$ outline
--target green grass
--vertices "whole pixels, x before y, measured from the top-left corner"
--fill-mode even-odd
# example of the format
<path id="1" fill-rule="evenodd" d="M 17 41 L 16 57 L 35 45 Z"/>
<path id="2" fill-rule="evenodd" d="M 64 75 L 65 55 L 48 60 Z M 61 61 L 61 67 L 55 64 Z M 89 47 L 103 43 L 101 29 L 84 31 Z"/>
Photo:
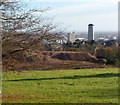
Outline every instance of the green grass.
<path id="1" fill-rule="evenodd" d="M 13 72 L 14 71 L 8 72 L 3 72 L 3 82 L 2 86 L 3 94 L 3 103 L 118 103 L 118 78 L 120 75 L 117 68 L 106 68 L 104 69 L 86 69 L 70 70 L 40 71 L 33 71 Z"/>

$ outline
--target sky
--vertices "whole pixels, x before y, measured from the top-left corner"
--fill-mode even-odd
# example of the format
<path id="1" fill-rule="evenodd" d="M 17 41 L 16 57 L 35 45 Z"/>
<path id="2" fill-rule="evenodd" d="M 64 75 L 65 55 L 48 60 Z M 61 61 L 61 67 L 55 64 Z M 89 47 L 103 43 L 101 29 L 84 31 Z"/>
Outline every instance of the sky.
<path id="1" fill-rule="evenodd" d="M 88 24 L 92 23 L 93 25 L 94 23 L 94 28 L 96 32 L 99 31 L 118 31 L 118 1 L 120 0 L 25 0 L 29 2 L 29 7 L 32 8 L 45 8 L 49 7 L 52 9 L 47 12 L 47 15 L 51 17 L 55 17 L 54 20 L 54 22 L 58 23 L 60 26 L 60 24 L 64 27 L 66 28 L 67 26 L 67 31 L 73 32 L 71 31 L 78 32 L 86 32 L 88 27 Z"/>

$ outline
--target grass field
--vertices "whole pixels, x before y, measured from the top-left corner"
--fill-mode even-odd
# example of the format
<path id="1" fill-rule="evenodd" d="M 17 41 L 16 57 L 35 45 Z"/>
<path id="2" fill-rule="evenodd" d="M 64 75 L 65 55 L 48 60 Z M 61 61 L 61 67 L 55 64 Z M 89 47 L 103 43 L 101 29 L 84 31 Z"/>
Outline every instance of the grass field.
<path id="1" fill-rule="evenodd" d="M 103 69 L 88 69 L 68 70 L 63 70 L 43 71 L 33 71 L 13 72 L 14 71 L 7 72 L 3 72 L 3 82 L 2 86 L 3 98 L 3 103 L 118 103 L 118 78 L 120 75 L 117 68 L 107 68 Z"/>

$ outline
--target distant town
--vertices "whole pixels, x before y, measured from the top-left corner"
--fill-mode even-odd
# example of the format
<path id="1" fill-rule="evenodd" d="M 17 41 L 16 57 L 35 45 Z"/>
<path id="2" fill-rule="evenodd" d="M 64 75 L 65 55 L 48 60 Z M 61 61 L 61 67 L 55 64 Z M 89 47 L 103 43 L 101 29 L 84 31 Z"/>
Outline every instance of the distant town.
<path id="1" fill-rule="evenodd" d="M 72 47 L 72 45 L 74 46 L 76 45 L 77 47 L 75 48 L 79 48 L 81 44 L 82 45 L 85 45 L 87 43 L 91 43 L 91 42 L 95 43 L 99 43 L 99 44 L 103 46 L 101 47 L 107 47 L 116 46 L 116 48 L 119 44 L 118 43 L 118 33 L 116 32 L 95 32 L 94 27 L 94 25 L 92 24 L 88 24 L 88 32 L 77 32 L 63 33 L 62 38 L 63 39 L 54 39 L 54 40 L 49 42 L 49 41 L 44 40 L 43 43 L 50 44 L 52 47 L 52 43 L 54 47 L 53 48 L 53 49 L 50 49 L 54 51 L 54 48 L 57 49 L 55 48 L 60 48 L 60 47 L 66 50 L 66 47 Z"/>

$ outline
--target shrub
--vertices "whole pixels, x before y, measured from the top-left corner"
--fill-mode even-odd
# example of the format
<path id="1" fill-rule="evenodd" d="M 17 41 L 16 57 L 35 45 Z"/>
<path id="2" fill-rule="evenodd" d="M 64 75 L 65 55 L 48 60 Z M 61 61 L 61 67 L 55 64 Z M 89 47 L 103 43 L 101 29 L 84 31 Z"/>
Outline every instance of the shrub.
<path id="1" fill-rule="evenodd" d="M 107 61 L 104 57 L 102 60 L 101 58 L 101 62 L 105 64 L 107 63 Z"/>
<path id="2" fill-rule="evenodd" d="M 102 48 L 97 50 L 96 55 L 97 58 L 102 59 L 100 58 L 105 59 L 107 60 L 107 64 L 115 64 L 117 62 L 118 58 L 118 48 L 116 47 L 112 48 L 114 47 L 109 47 L 105 48 Z"/>
<path id="3" fill-rule="evenodd" d="M 81 51 L 79 50 L 81 49 L 77 48 L 70 47 L 65 50 L 67 51 Z"/>

